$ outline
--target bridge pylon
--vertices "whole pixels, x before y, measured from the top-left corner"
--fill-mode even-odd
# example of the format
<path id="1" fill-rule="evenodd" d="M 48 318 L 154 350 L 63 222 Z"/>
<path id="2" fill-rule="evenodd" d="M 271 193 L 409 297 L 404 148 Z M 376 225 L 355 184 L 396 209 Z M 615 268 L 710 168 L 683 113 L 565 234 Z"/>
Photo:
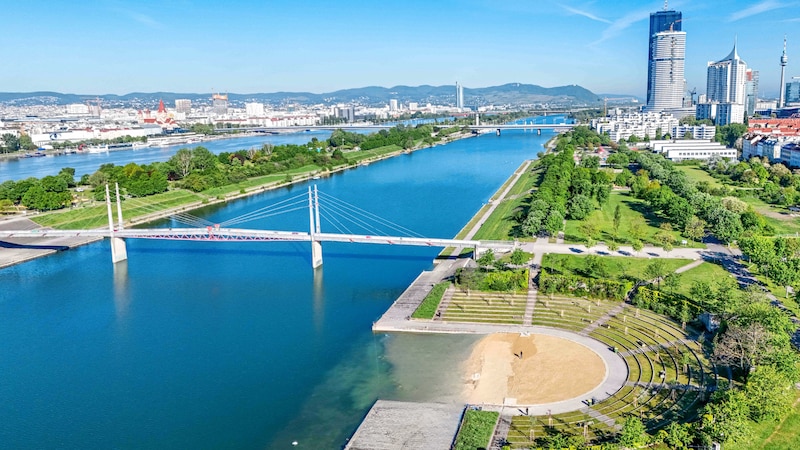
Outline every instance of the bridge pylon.
<path id="1" fill-rule="evenodd" d="M 315 269 L 319 267 L 323 264 L 321 243 L 316 238 L 316 234 L 320 232 L 319 199 L 317 187 L 315 184 L 312 190 L 312 186 L 309 186 L 309 201 L 310 237 L 312 256 L 312 267 Z"/>
<path id="2" fill-rule="evenodd" d="M 106 186 L 106 199 L 109 223 L 110 242 L 112 257 L 112 263 L 115 264 L 122 261 L 127 260 L 127 252 L 125 240 L 115 236 L 116 231 L 114 227 L 114 222 L 113 218 L 110 193 L 108 184 Z M 121 200 L 118 183 L 116 183 L 116 194 L 118 221 L 120 231 L 123 227 L 123 224 L 121 208 Z"/>

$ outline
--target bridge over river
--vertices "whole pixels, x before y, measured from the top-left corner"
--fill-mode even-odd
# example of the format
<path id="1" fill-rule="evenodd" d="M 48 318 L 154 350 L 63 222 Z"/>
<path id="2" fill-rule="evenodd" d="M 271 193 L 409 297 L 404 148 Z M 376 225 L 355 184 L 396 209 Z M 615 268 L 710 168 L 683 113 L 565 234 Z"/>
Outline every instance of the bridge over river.
<path id="1" fill-rule="evenodd" d="M 23 230 L 0 230 L 0 238 L 32 238 L 77 237 L 108 238 L 111 242 L 112 263 L 117 263 L 127 259 L 126 239 L 141 239 L 219 242 L 253 242 L 290 241 L 311 242 L 312 266 L 316 268 L 322 265 L 322 242 L 335 242 L 390 245 L 474 248 L 476 255 L 482 250 L 491 249 L 501 251 L 511 251 L 516 244 L 512 241 L 487 241 L 425 237 L 371 213 L 330 196 L 321 208 L 320 193 L 315 186 L 309 186 L 308 192 L 236 217 L 219 224 L 214 224 L 186 213 L 177 213 L 170 217 L 191 227 L 183 228 L 124 228 L 119 190 L 117 185 L 116 201 L 112 202 L 108 187 L 106 189 L 106 200 L 109 224 L 107 228 L 59 230 L 48 228 L 39 228 Z M 307 208 L 309 212 L 309 231 L 287 231 L 235 228 L 232 225 Z M 321 233 L 321 210 L 325 212 L 329 222 L 339 233 Z M 348 233 L 348 222 L 361 228 L 375 230 L 377 234 L 364 234 Z M 397 231 L 396 235 L 378 234 L 381 225 L 386 229 Z M 112 207 L 116 203 L 117 221 L 115 224 Z"/>

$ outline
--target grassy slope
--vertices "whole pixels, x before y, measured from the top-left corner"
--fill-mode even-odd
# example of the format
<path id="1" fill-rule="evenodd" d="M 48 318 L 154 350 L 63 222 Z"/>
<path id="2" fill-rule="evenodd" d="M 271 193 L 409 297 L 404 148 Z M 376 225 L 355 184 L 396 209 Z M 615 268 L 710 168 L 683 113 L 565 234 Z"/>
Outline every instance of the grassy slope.
<path id="1" fill-rule="evenodd" d="M 718 188 L 723 186 L 721 182 L 716 179 L 703 169 L 698 166 L 694 165 L 676 165 L 675 167 L 680 170 L 686 173 L 687 177 L 690 181 L 699 182 L 704 181 L 708 182 L 710 186 L 714 188 Z"/>
<path id="2" fill-rule="evenodd" d="M 619 204 L 621 215 L 621 225 L 619 229 L 619 235 L 616 240 L 623 244 L 630 244 L 633 240 L 629 232 L 629 226 L 636 217 L 644 217 L 644 242 L 654 245 L 659 245 L 653 236 L 660 231 L 659 227 L 663 221 L 649 210 L 645 202 L 632 196 L 626 191 L 613 191 L 605 205 L 600 209 L 595 211 L 586 219 L 596 225 L 600 233 L 599 240 L 609 242 L 614 239 L 613 218 L 615 209 Z M 582 242 L 586 240 L 586 236 L 579 229 L 582 221 L 572 220 L 567 220 L 565 230 L 565 240 L 569 242 Z M 672 231 L 676 244 L 685 239 L 678 231 Z M 688 246 L 693 247 L 703 247 L 700 243 L 689 241 Z"/>
<path id="3" fill-rule="evenodd" d="M 676 292 L 689 297 L 689 292 L 692 286 L 695 281 L 705 281 L 713 284 L 714 281 L 724 277 L 732 277 L 732 275 L 726 270 L 720 266 L 709 262 L 703 262 L 702 264 L 681 274 L 680 277 L 680 287 Z"/>
<path id="4" fill-rule="evenodd" d="M 601 261 L 604 261 L 607 272 L 606 278 L 619 280 L 627 278 L 640 279 L 646 279 L 645 272 L 649 260 L 642 258 L 636 258 L 617 256 L 603 256 Z M 584 276 L 581 272 L 585 265 L 585 259 L 589 255 L 545 254 L 543 258 L 542 266 L 549 270 L 555 267 L 557 272 Z M 678 268 L 691 263 L 691 260 L 685 259 L 665 259 L 661 259 L 665 264 L 667 271 L 672 272 Z"/>
<path id="5" fill-rule="evenodd" d="M 800 448 L 800 393 L 797 393 L 797 400 L 791 413 L 781 423 L 769 422 L 769 421 L 758 424 L 754 424 L 753 429 L 754 433 L 752 438 L 746 443 L 725 446 L 731 450 L 795 450 Z"/>

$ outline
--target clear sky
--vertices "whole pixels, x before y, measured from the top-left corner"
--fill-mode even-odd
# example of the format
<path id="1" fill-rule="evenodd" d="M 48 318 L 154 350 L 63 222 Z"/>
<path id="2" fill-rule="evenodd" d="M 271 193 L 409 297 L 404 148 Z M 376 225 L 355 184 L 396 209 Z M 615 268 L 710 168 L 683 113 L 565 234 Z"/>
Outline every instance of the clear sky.
<path id="1" fill-rule="evenodd" d="M 90 0 L 84 1 L 28 0 L 3 2 L 0 35 L 0 91 L 50 90 L 68 93 L 91 94 L 168 91 L 181 92 L 229 92 L 244 93 L 286 91 L 326 92 L 350 87 L 462 83 L 467 88 L 519 82 L 551 87 L 577 83 L 595 92 L 644 95 L 646 86 L 649 13 L 663 8 L 663 2 L 644 0 L 405 0 L 399 1 L 321 0 Z M 777 96 L 783 36 L 788 35 L 787 79 L 800 75 L 800 3 L 796 0 L 673 0 L 669 7 L 683 12 L 683 30 L 687 32 L 686 77 L 689 87 L 705 92 L 707 61 L 725 58 L 738 34 L 740 56 L 760 73 L 761 95 Z"/>

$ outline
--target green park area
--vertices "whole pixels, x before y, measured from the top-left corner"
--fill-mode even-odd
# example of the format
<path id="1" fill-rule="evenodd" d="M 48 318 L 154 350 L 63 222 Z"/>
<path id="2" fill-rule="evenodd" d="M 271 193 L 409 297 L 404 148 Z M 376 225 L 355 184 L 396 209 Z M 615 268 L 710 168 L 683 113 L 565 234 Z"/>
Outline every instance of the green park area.
<path id="1" fill-rule="evenodd" d="M 696 183 L 705 182 L 712 188 L 718 188 L 723 187 L 723 184 L 718 180 L 712 176 L 705 170 L 697 165 L 689 165 L 683 164 L 681 165 L 676 165 L 675 168 L 686 174 L 686 175 L 689 180 Z"/>
<path id="2" fill-rule="evenodd" d="M 654 278 L 660 274 L 665 275 L 692 262 L 691 260 L 676 258 L 666 258 L 650 259 L 619 256 L 575 255 L 565 254 L 545 254 L 542 261 L 542 268 L 550 274 L 567 275 L 571 276 L 575 275 L 590 278 L 604 278 L 618 281 L 627 280 L 635 282 Z M 661 266 L 659 274 L 648 273 L 648 265 L 654 261 L 658 261 Z"/>

